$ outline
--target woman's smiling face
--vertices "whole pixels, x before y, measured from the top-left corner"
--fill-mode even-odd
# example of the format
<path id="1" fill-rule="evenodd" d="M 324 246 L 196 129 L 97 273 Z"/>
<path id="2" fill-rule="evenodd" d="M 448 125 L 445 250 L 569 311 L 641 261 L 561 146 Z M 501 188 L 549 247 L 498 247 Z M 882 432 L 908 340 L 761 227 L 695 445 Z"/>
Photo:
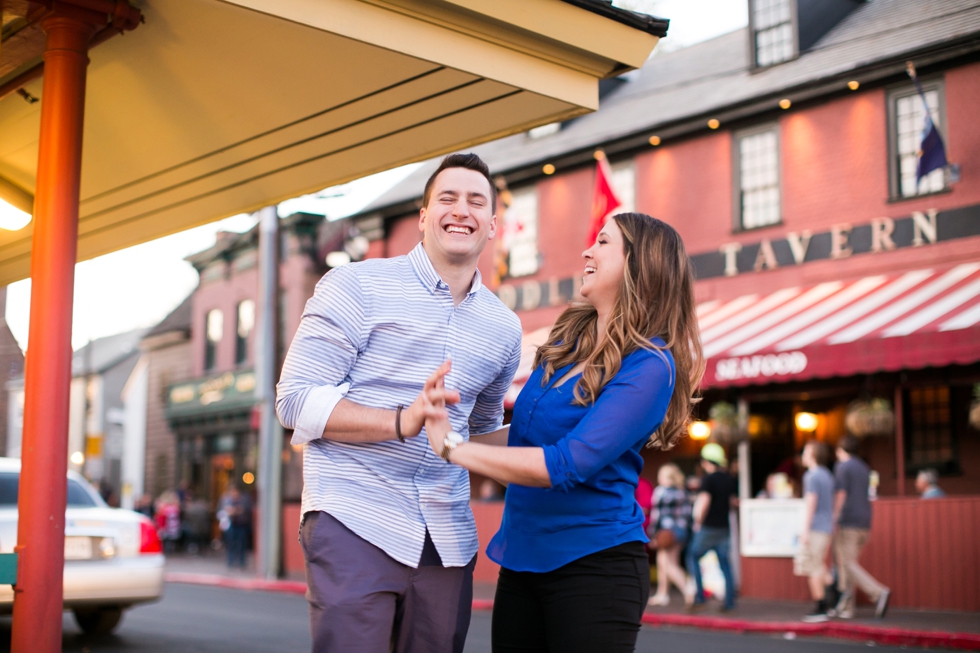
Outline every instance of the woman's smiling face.
<path id="1" fill-rule="evenodd" d="M 595 307 L 609 309 L 614 305 L 622 282 L 626 260 L 624 249 L 624 237 L 615 219 L 609 218 L 598 235 L 594 245 L 583 252 L 585 267 L 581 295 Z"/>

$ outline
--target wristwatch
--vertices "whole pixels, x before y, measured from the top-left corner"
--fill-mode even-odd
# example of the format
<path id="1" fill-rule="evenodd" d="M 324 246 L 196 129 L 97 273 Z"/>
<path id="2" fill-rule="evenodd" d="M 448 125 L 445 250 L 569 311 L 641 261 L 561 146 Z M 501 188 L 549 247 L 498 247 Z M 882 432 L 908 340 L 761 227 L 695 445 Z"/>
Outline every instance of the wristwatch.
<path id="1" fill-rule="evenodd" d="M 464 438 L 460 433 L 451 430 L 446 435 L 443 442 L 443 448 L 440 456 L 448 462 L 449 461 L 450 453 L 455 450 L 458 446 L 464 442 Z"/>

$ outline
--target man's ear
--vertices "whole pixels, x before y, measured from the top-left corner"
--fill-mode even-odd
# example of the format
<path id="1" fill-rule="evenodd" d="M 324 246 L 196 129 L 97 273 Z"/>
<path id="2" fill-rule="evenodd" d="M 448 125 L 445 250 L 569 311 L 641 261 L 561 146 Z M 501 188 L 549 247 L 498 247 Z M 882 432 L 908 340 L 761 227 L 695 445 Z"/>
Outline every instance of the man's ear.
<path id="1" fill-rule="evenodd" d="M 497 229 L 497 216 L 494 214 L 491 218 L 489 226 L 488 240 L 493 240 L 495 236 Z"/>
<path id="2" fill-rule="evenodd" d="M 419 211 L 419 221 L 418 225 L 419 231 L 424 233 L 425 229 L 426 213 L 426 208 L 422 207 Z"/>

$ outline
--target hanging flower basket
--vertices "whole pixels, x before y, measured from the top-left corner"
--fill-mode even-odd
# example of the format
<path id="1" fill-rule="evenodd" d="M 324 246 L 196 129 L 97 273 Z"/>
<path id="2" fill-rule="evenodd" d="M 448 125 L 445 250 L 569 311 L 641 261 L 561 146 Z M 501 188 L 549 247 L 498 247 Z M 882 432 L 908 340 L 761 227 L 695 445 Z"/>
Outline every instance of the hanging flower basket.
<path id="1" fill-rule="evenodd" d="M 980 430 L 980 384 L 976 384 L 973 389 L 974 391 L 974 395 L 969 414 L 969 423 L 973 429 Z"/>
<path id="2" fill-rule="evenodd" d="M 736 407 L 730 403 L 724 402 L 718 402 L 713 404 L 709 411 L 709 417 L 711 424 L 711 432 L 714 440 L 722 444 L 730 444 L 741 440 L 743 435 L 738 428 L 738 413 Z"/>
<path id="3" fill-rule="evenodd" d="M 858 400 L 851 403 L 845 417 L 845 424 L 848 430 L 854 435 L 860 437 L 893 435 L 895 428 L 895 416 L 889 401 L 881 398 L 876 398 L 869 400 Z"/>

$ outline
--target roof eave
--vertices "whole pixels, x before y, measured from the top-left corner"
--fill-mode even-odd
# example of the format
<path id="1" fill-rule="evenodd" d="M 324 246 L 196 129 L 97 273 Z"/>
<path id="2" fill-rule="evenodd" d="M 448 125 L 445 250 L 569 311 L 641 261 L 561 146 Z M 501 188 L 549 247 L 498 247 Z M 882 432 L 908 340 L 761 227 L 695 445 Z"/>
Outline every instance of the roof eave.
<path id="1" fill-rule="evenodd" d="M 561 0 L 564 2 L 652 35 L 661 38 L 666 37 L 669 26 L 669 20 L 631 11 L 613 6 L 611 0 Z"/>

